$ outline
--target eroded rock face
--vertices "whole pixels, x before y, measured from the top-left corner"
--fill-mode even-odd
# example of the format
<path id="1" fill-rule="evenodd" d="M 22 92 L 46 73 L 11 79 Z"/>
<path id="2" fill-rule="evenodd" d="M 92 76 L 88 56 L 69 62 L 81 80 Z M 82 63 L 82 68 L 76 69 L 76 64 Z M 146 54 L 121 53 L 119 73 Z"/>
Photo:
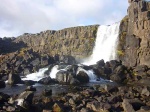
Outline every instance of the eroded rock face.
<path id="1" fill-rule="evenodd" d="M 143 65 L 147 65 L 150 66 L 150 45 L 149 47 L 150 39 L 150 10 L 150 2 L 149 2 L 142 0 L 128 0 L 130 4 L 129 8 L 128 9 L 128 16 L 127 16 L 123 19 L 122 19 L 120 27 L 120 40 L 119 38 L 120 43 L 118 47 L 118 58 L 122 60 L 123 64 L 131 66 Z"/>
<path id="2" fill-rule="evenodd" d="M 91 55 L 95 42 L 96 35 L 97 31 L 99 25 L 92 25 L 90 26 L 83 26 L 68 28 L 57 31 L 50 30 L 38 33 L 39 34 L 30 34 L 26 33 L 16 38 L 0 38 L 0 78 L 4 76 L 5 75 L 7 75 L 11 72 L 8 70 L 16 70 L 19 74 L 26 75 L 30 73 L 35 72 L 39 70 L 39 68 L 42 68 L 48 65 L 61 62 L 70 64 L 74 64 L 76 63 L 76 59 L 79 59 L 84 58 L 90 55 Z M 1 70 L 2 71 L 5 70 L 2 74 Z"/>
<path id="3" fill-rule="evenodd" d="M 91 26 L 83 26 L 68 28 L 62 30 L 56 31 L 48 31 L 42 32 L 38 34 L 28 34 L 20 36 L 14 41 L 17 42 L 17 43 L 21 41 L 22 41 L 27 44 L 28 47 L 33 49 L 33 50 L 38 52 L 42 54 L 46 54 L 45 53 L 53 56 L 57 54 L 60 55 L 70 55 L 79 58 L 86 57 L 92 53 L 92 50 L 94 46 L 94 43 L 97 31 L 98 25 L 93 25 Z"/>

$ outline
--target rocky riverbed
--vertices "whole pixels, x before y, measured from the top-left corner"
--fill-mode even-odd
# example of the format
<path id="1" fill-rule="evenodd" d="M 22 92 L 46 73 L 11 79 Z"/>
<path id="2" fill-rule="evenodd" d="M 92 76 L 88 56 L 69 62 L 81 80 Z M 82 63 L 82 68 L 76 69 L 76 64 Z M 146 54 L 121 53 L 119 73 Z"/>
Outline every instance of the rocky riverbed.
<path id="1" fill-rule="evenodd" d="M 63 70 L 59 71 L 56 75 L 56 80 L 49 77 L 45 77 L 39 81 L 33 81 L 29 80 L 23 81 L 18 75 L 14 74 L 10 74 L 8 78 L 8 85 L 1 81 L 1 86 L 6 88 L 0 89 L 0 111 L 11 111 L 17 112 L 15 111 L 26 112 L 119 112 L 123 111 L 130 112 L 150 112 L 150 81 L 149 83 L 150 75 L 150 68 L 145 65 L 140 65 L 136 67 L 129 67 L 122 65 L 121 61 L 113 60 L 105 63 L 104 60 L 100 60 L 94 65 L 86 66 L 88 65 L 70 65 L 69 67 L 64 64 L 56 65 Z M 90 83 L 90 77 L 86 71 L 93 70 L 93 72 L 97 78 L 97 82 Z M 98 77 L 102 77 L 104 79 L 108 79 L 103 83 L 99 83 L 103 81 Z M 107 80 L 112 80 L 112 83 Z M 18 83 L 24 84 L 22 86 Z M 44 72 L 46 73 L 50 70 L 49 70 Z M 14 86 L 17 84 L 20 86 Z M 64 68 L 65 66 L 65 72 Z"/>
<path id="2" fill-rule="evenodd" d="M 68 87 L 66 91 L 62 91 L 61 93 L 56 95 L 52 95 L 52 94 L 54 90 L 52 89 L 46 89 L 42 90 L 40 94 L 36 94 L 36 91 L 39 92 L 39 87 L 35 87 L 29 86 L 22 91 L 21 93 L 17 94 L 10 95 L 0 92 L 0 110 L 3 112 L 3 111 L 20 112 L 119 112 L 123 111 L 130 112 L 149 112 L 150 110 L 150 89 L 148 86 L 142 85 L 112 85 L 108 84 L 102 85 L 98 84 L 94 84 L 90 86 L 72 86 Z"/>

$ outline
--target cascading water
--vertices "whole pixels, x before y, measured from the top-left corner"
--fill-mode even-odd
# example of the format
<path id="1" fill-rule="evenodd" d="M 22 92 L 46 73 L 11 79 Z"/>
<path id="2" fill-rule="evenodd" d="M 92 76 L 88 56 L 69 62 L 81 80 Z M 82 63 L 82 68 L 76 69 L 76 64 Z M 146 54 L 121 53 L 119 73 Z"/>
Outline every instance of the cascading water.
<path id="1" fill-rule="evenodd" d="M 84 62 L 85 65 L 90 65 L 94 64 L 98 61 L 102 59 L 104 59 L 104 61 L 108 61 L 111 60 L 116 59 L 116 51 L 117 41 L 119 33 L 119 29 L 120 23 L 116 23 L 114 24 L 109 26 L 103 25 L 99 26 L 97 33 L 97 35 L 95 43 L 95 47 L 94 47 L 92 55 L 87 59 Z"/>
<path id="2" fill-rule="evenodd" d="M 116 23 L 114 24 L 109 26 L 103 25 L 99 26 L 97 33 L 97 35 L 94 50 L 93 48 L 93 52 L 91 56 L 90 58 L 89 56 L 89 58 L 85 60 L 83 64 L 87 65 L 91 65 L 96 63 L 98 61 L 102 59 L 104 59 L 104 61 L 107 61 L 112 60 L 116 58 L 116 51 L 117 41 L 119 33 L 119 29 L 120 23 Z M 44 68 L 44 69 L 39 70 L 39 72 L 27 75 L 27 77 L 22 80 L 33 80 L 37 81 L 45 77 L 44 74 L 45 71 L 49 69 L 48 68 Z M 94 73 L 93 70 L 87 70 L 81 69 L 81 71 L 83 71 L 87 73 L 90 79 L 90 82 L 93 82 L 97 78 Z M 53 67 L 51 71 L 49 76 L 52 78 L 56 78 L 56 74 L 59 70 L 58 69 L 58 65 L 57 65 Z M 65 69 L 67 69 L 66 67 Z"/>
<path id="3" fill-rule="evenodd" d="M 29 74 L 24 78 L 21 79 L 23 80 L 29 80 L 38 81 L 43 78 L 47 76 L 44 75 L 44 72 L 48 70 L 48 68 L 44 68 L 40 69 L 38 72 L 30 74 Z"/>

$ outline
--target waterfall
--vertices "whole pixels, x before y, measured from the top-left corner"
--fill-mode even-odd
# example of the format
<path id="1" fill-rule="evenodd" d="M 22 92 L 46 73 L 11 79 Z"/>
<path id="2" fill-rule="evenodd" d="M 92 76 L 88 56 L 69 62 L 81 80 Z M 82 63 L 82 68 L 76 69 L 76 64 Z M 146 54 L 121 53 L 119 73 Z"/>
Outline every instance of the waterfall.
<path id="1" fill-rule="evenodd" d="M 87 59 L 85 60 L 83 64 L 90 65 L 94 64 L 98 61 L 102 59 L 104 59 L 105 62 L 111 60 L 116 59 L 116 50 L 117 42 L 119 34 L 119 29 L 120 23 L 116 23 L 108 26 L 104 25 L 99 26 L 97 33 L 97 35 L 95 43 L 95 47 L 94 47 L 92 55 Z"/>
<path id="2" fill-rule="evenodd" d="M 96 63 L 98 61 L 102 59 L 104 59 L 105 62 L 111 60 L 116 59 L 116 49 L 119 32 L 119 29 L 120 23 L 116 23 L 114 24 L 109 26 L 103 25 L 99 26 L 97 33 L 97 35 L 95 43 L 95 47 L 94 47 L 92 55 L 87 59 L 86 60 L 83 64 L 87 65 L 91 65 Z M 43 68 L 45 69 L 40 69 L 39 72 L 30 74 L 25 78 L 22 79 L 24 80 L 33 80 L 37 81 L 45 77 L 44 72 L 48 70 L 48 68 Z M 82 71 L 86 72 L 88 75 L 90 79 L 90 81 L 92 81 L 96 80 L 97 77 L 95 75 L 93 71 L 94 70 L 83 70 L 82 68 Z M 60 70 L 62 69 L 58 69 L 58 65 L 57 65 L 53 67 L 49 75 L 52 78 L 56 78 L 56 73 Z"/>

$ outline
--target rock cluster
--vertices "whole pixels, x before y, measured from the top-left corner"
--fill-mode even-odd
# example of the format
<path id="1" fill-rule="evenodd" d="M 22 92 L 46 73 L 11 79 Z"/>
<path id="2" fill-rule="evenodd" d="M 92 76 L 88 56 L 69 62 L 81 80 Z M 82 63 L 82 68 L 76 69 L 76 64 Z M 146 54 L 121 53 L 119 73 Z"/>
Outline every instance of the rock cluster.
<path id="1" fill-rule="evenodd" d="M 25 91 L 18 95 L 10 96 L 6 94 L 2 93 L 0 93 L 0 110 L 3 111 L 7 111 L 16 112 L 14 111 L 21 112 L 114 112 L 112 111 L 119 112 L 123 111 L 128 112 L 149 112 L 150 110 L 150 100 L 149 102 L 150 94 L 150 87 L 145 85 L 120 86 L 114 85 L 110 84 L 112 85 L 103 85 L 83 86 L 75 86 L 70 89 L 70 92 L 61 93 L 60 95 L 56 96 L 50 96 L 53 94 L 52 90 L 45 90 L 40 94 L 42 95 L 38 96 L 34 95 L 36 88 L 32 87 L 28 87 Z"/>

